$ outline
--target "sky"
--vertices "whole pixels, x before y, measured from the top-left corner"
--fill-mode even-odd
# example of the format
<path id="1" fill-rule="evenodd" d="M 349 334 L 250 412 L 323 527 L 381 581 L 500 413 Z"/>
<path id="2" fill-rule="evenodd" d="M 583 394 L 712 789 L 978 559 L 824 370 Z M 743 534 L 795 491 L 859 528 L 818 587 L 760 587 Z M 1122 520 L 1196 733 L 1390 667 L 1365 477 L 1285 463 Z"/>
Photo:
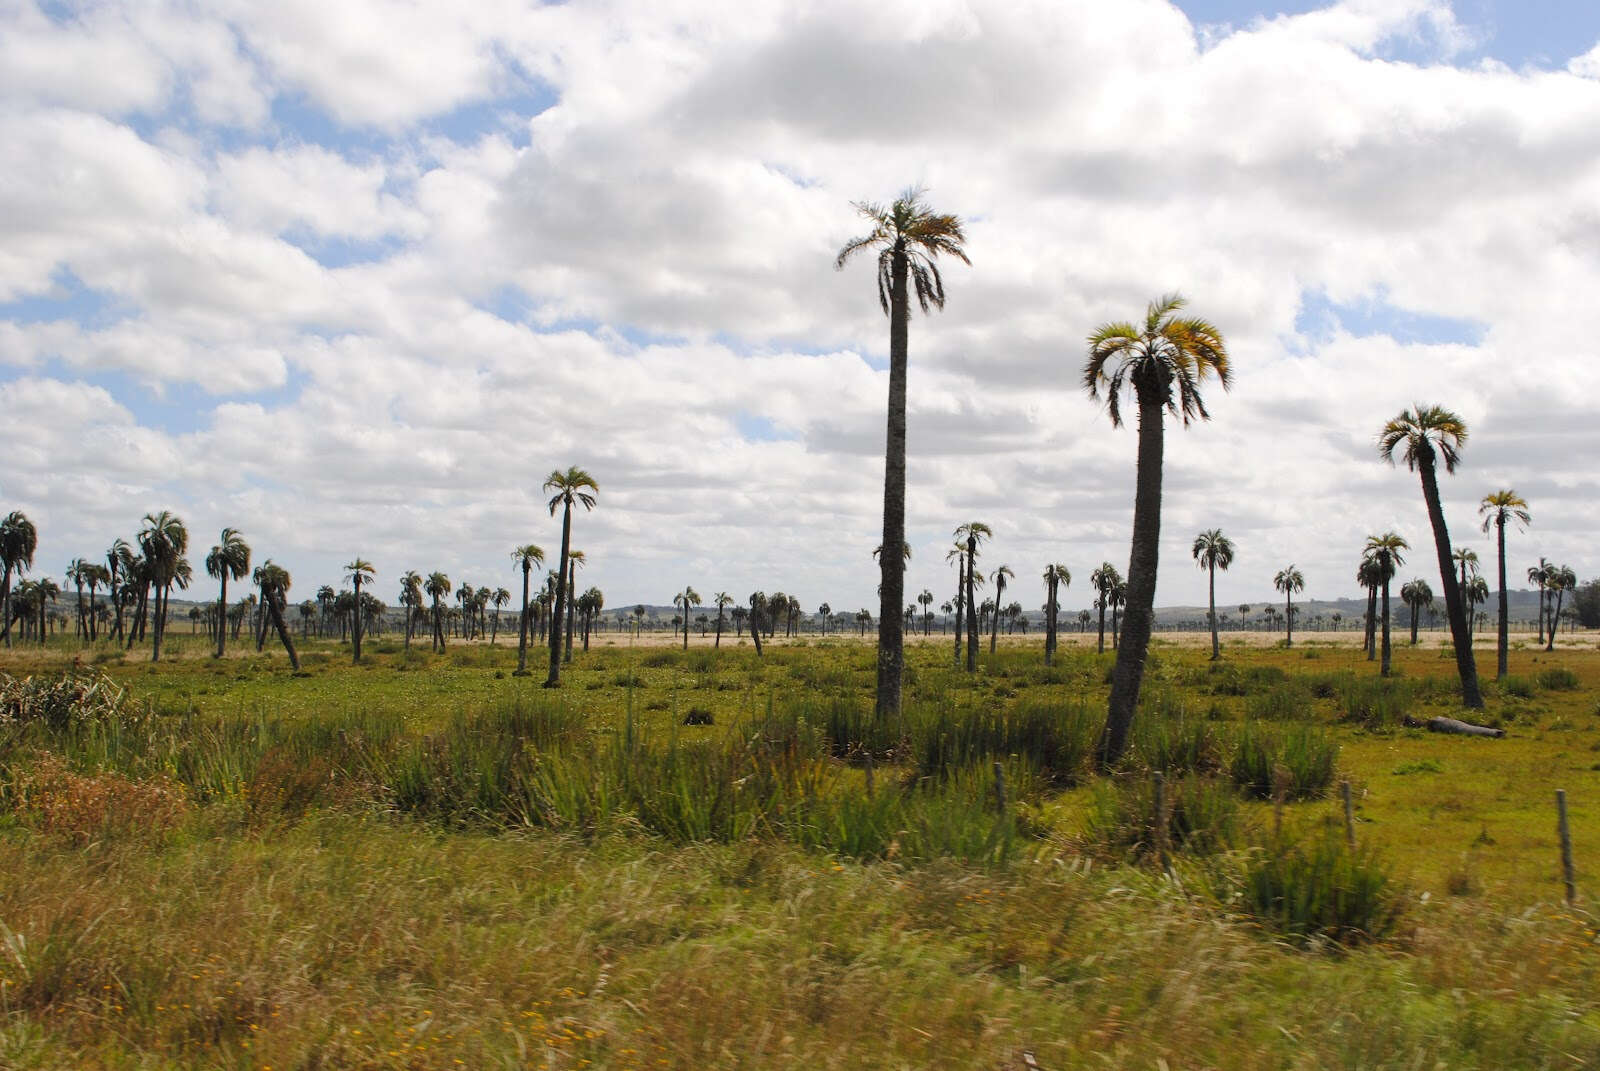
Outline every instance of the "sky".
<path id="1" fill-rule="evenodd" d="M 237 0 L 78 3 L 0 0 L 0 506 L 27 512 L 41 533 L 36 572 L 50 576 L 136 532 L 144 513 L 171 508 L 187 521 L 196 567 L 225 525 L 292 572 L 304 598 L 357 555 L 373 562 L 389 602 L 407 569 L 517 590 L 511 547 L 560 544 L 540 486 L 554 468 L 586 467 L 601 493 L 573 531 L 609 607 L 667 603 L 675 591 L 787 591 L 808 607 L 876 608 L 888 332 L 866 260 L 833 270 L 838 248 L 868 228 L 852 206 L 923 186 L 930 205 L 964 219 L 971 266 L 944 263 L 947 307 L 910 323 L 908 591 L 952 595 L 951 530 L 972 519 L 995 529 L 984 560 L 1016 571 L 1007 597 L 1038 607 L 1046 561 L 1073 571 L 1063 607 L 1088 605 L 1087 576 L 1102 560 L 1127 568 L 1136 432 L 1117 428 L 1079 386 L 1089 332 L 1175 290 L 1225 334 L 1235 383 L 1203 387 L 1212 421 L 1168 428 L 1158 605 L 1203 603 L 1206 583 L 1188 551 L 1200 529 L 1222 528 L 1238 551 L 1218 590 L 1224 605 L 1269 600 L 1276 571 L 1297 564 L 1312 598 L 1350 597 L 1364 537 L 1393 528 L 1414 544 L 1401 576 L 1438 579 L 1417 476 L 1379 461 L 1373 442 L 1382 423 L 1415 402 L 1453 408 L 1471 429 L 1460 469 L 1442 482 L 1453 542 L 1494 557 L 1476 515 L 1483 494 L 1511 486 L 1531 503 L 1533 527 L 1509 538 L 1513 578 L 1544 555 L 1588 578 L 1600 570 L 1593 336 L 1572 324 L 1600 285 L 1600 6 L 1577 0 L 1350 0 L 1263 5 L 1244 0 L 812 3 L 613 3 Z"/>

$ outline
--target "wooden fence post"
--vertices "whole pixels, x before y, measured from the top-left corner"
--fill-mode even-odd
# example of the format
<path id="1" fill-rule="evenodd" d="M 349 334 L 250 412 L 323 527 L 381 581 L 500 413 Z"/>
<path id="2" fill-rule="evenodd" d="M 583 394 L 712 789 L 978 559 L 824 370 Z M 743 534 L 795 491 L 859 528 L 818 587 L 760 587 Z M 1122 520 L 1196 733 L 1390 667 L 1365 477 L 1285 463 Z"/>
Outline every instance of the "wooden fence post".
<path id="1" fill-rule="evenodd" d="M 1570 905 L 1575 902 L 1576 896 L 1575 874 L 1565 790 L 1556 789 L 1556 800 L 1558 815 L 1558 824 L 1566 902 Z"/>
<path id="2" fill-rule="evenodd" d="M 1340 794 L 1342 800 L 1346 835 L 1348 846 L 1353 849 L 1356 845 L 1355 829 L 1354 824 L 1351 791 L 1351 787 L 1348 779 L 1340 782 Z"/>

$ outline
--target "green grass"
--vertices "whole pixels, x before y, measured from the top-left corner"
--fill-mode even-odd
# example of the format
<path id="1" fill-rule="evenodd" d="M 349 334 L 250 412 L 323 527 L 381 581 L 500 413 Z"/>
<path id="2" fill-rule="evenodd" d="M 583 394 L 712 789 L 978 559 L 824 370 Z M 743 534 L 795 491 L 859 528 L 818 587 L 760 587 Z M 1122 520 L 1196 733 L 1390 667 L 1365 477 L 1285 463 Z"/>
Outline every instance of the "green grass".
<path id="1" fill-rule="evenodd" d="M 1352 649 L 1230 650 L 1222 663 L 1166 643 L 1153 650 L 1129 759 L 1110 780 L 1091 767 L 1111 658 L 1068 646 L 1048 668 L 1033 643 L 1005 645 L 972 676 L 953 669 L 946 641 L 911 647 L 905 719 L 889 726 L 871 717 L 872 650 L 849 640 L 754 649 L 600 648 L 576 657 L 559 692 L 513 676 L 515 646 L 456 646 L 443 656 L 380 639 L 359 668 L 337 644 L 308 642 L 300 678 L 271 652 L 209 659 L 184 636 L 161 666 L 70 646 L 0 654 L 0 671 L 34 678 L 30 716 L 0 723 L 0 1067 L 1011 1067 L 1026 1048 L 1046 1067 L 1565 1067 L 1600 1061 L 1595 919 L 1561 907 L 1552 790 L 1568 790 L 1583 891 L 1600 856 L 1600 655 L 1514 650 L 1512 670 L 1530 689 L 1493 688 L 1483 719 L 1509 727 L 1503 741 L 1442 737 L 1403 727 L 1403 716 L 1462 715 L 1438 652 L 1400 647 L 1388 681 Z M 80 654 L 127 694 L 85 716 L 61 699 L 61 672 Z M 1354 786 L 1358 849 L 1347 849 L 1336 783 Z M 1155 811 L 1152 773 L 1165 773 L 1164 810 Z"/>

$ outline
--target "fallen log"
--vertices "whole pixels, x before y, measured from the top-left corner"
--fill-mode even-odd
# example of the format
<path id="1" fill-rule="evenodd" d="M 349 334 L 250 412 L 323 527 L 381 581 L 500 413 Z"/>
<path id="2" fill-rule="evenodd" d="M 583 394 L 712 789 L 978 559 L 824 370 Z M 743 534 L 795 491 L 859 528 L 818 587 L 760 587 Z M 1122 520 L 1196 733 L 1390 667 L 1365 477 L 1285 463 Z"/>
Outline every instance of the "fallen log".
<path id="1" fill-rule="evenodd" d="M 1426 727 L 1430 732 L 1496 738 L 1502 738 L 1506 735 L 1503 729 L 1494 728 L 1472 724 L 1452 718 L 1442 717 L 1434 717 L 1427 720 Z"/>

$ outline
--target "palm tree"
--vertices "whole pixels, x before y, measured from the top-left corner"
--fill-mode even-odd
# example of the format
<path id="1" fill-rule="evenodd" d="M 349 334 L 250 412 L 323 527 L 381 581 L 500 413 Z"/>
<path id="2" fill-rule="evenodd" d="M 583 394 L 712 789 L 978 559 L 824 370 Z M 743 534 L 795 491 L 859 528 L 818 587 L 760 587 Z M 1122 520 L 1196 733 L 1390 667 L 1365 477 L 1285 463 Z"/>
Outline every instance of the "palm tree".
<path id="1" fill-rule="evenodd" d="M 1480 710 L 1483 706 L 1469 634 L 1464 598 L 1451 567 L 1451 545 L 1439 495 L 1436 466 L 1442 458 L 1447 473 L 1454 473 L 1468 434 L 1465 424 L 1457 415 L 1441 407 L 1416 405 L 1387 422 L 1377 437 L 1380 458 L 1394 464 L 1397 448 L 1410 469 L 1418 472 L 1433 533 L 1462 690 L 1463 705 Z"/>
<path id="2" fill-rule="evenodd" d="M 1378 575 L 1382 588 L 1382 651 L 1380 675 L 1388 676 L 1391 671 L 1391 637 L 1390 584 L 1399 566 L 1405 564 L 1401 551 L 1410 549 L 1407 541 L 1392 530 L 1379 536 L 1368 536 L 1364 552 L 1378 564 Z"/>
<path id="3" fill-rule="evenodd" d="M 448 597 L 452 590 L 452 584 L 447 575 L 442 572 L 435 571 L 429 575 L 424 584 L 424 592 L 431 600 L 433 624 L 433 632 L 431 649 L 442 652 L 447 648 L 443 630 L 443 608 L 440 601 Z"/>
<path id="4" fill-rule="evenodd" d="M 971 521 L 957 527 L 952 534 L 959 545 L 964 545 L 965 559 L 964 573 L 965 589 L 964 593 L 967 636 L 967 672 L 975 672 L 977 655 L 977 616 L 974 601 L 974 590 L 977 583 L 975 564 L 979 544 L 991 538 L 993 533 L 989 526 L 983 522 Z"/>
<path id="5" fill-rule="evenodd" d="M 1202 531 L 1196 538 L 1192 546 L 1192 555 L 1199 568 L 1209 570 L 1209 609 L 1208 614 L 1212 636 L 1212 661 L 1221 659 L 1215 598 L 1215 573 L 1219 568 L 1225 571 L 1231 566 L 1235 553 L 1234 545 L 1218 528 Z"/>
<path id="6" fill-rule="evenodd" d="M 1400 596 L 1410 609 L 1410 645 L 1415 646 L 1418 641 L 1418 623 L 1420 611 L 1430 606 L 1434 599 L 1434 593 L 1425 579 L 1416 578 L 1402 586 Z"/>
<path id="7" fill-rule="evenodd" d="M 1119 612 L 1126 604 L 1128 600 L 1128 583 L 1119 577 L 1108 592 L 1108 598 L 1112 613 L 1112 636 L 1114 649 L 1119 649 Z"/>
<path id="8" fill-rule="evenodd" d="M 114 604 L 115 620 L 111 635 L 121 638 L 124 632 L 123 613 L 126 597 L 126 587 L 131 574 L 134 555 L 131 546 L 123 539 L 119 537 L 113 543 L 106 553 L 107 570 L 110 577 L 108 596 Z"/>
<path id="9" fill-rule="evenodd" d="M 76 586 L 77 631 L 81 642 L 87 641 L 88 635 L 87 613 L 83 596 L 83 589 L 86 582 L 85 571 L 89 565 L 81 558 L 74 558 L 68 565 L 64 573 L 64 580 Z"/>
<path id="10" fill-rule="evenodd" d="M 414 570 L 408 570 L 401 578 L 401 587 L 400 604 L 406 608 L 405 647 L 408 651 L 414 632 L 416 618 L 420 616 L 423 600 L 423 578 Z"/>
<path id="11" fill-rule="evenodd" d="M 1381 580 L 1381 572 L 1377 561 L 1369 556 L 1363 556 L 1356 572 L 1357 581 L 1367 593 L 1367 608 L 1364 617 L 1363 650 L 1369 662 L 1377 658 L 1377 595 Z"/>
<path id="12" fill-rule="evenodd" d="M 925 588 L 919 594 L 916 601 L 923 607 L 923 629 L 925 638 L 931 634 L 932 605 L 936 599 L 931 590 Z"/>
<path id="13" fill-rule="evenodd" d="M 554 516 L 558 507 L 563 509 L 561 548 L 553 625 L 550 632 L 550 668 L 544 687 L 556 687 L 560 685 L 561 640 L 559 624 L 566 608 L 569 560 L 571 548 L 571 519 L 574 502 L 589 511 L 595 507 L 598 485 L 591 475 L 581 468 L 573 466 L 564 472 L 558 470 L 552 471 L 543 486 L 543 491 L 555 491 L 548 503 L 550 514 Z"/>
<path id="14" fill-rule="evenodd" d="M 566 583 L 567 608 L 564 626 L 559 617 L 556 623 L 558 627 L 564 627 L 564 650 L 563 663 L 572 662 L 574 627 L 574 610 L 576 595 L 576 571 L 586 565 L 586 553 L 578 549 L 571 549 L 568 554 L 568 567 Z"/>
<path id="15" fill-rule="evenodd" d="M 287 604 L 286 596 L 292 582 L 289 573 L 269 559 L 258 568 L 264 608 L 290 659 L 293 670 L 297 672 L 301 669 L 297 654 L 283 615 Z"/>
<path id="16" fill-rule="evenodd" d="M 954 561 L 958 568 L 957 586 L 954 601 L 954 633 L 953 656 L 955 666 L 961 666 L 961 646 L 963 630 L 965 598 L 965 570 L 966 546 L 964 540 L 956 539 L 955 543 L 946 553 L 946 562 Z"/>
<path id="17" fill-rule="evenodd" d="M 723 632 L 726 608 L 730 606 L 734 601 L 733 597 L 724 591 L 719 591 L 713 597 L 713 604 L 717 607 L 715 647 L 720 648 L 720 639 Z"/>
<path id="18" fill-rule="evenodd" d="M 226 611 L 226 589 L 229 578 L 240 581 L 250 570 L 251 549 L 236 529 L 226 526 L 221 532 L 218 543 L 211 548 L 205 560 L 205 565 L 208 575 L 220 581 L 218 606 L 217 641 L 215 657 L 220 658 L 224 655 L 226 630 L 224 626 Z"/>
<path id="19" fill-rule="evenodd" d="M 1505 545 L 1505 527 L 1508 520 L 1515 521 L 1523 531 L 1532 521 L 1528 503 L 1511 489 L 1501 489 L 1486 495 L 1480 503 L 1479 512 L 1483 518 L 1482 529 L 1487 534 L 1493 527 L 1496 533 L 1498 557 L 1498 582 L 1497 681 L 1503 679 L 1508 671 L 1508 604 Z"/>
<path id="20" fill-rule="evenodd" d="M 702 597 L 689 585 L 682 592 L 673 596 L 673 605 L 681 607 L 683 626 L 683 649 L 687 651 L 689 633 L 690 619 L 692 607 L 702 604 Z"/>
<path id="21" fill-rule="evenodd" d="M 161 644 L 164 637 L 168 600 L 172 586 L 180 581 L 187 568 L 185 556 L 188 534 L 183 521 L 169 511 L 163 510 L 158 513 L 145 515 L 138 539 L 151 572 L 151 583 L 155 598 L 152 633 L 152 662 L 159 661 Z"/>
<path id="22" fill-rule="evenodd" d="M 1552 652 L 1565 594 L 1566 590 L 1575 590 L 1577 586 L 1577 579 L 1574 571 L 1570 566 L 1551 566 L 1549 586 L 1555 598 L 1545 651 Z"/>
<path id="23" fill-rule="evenodd" d="M 491 647 L 497 643 L 499 618 L 503 607 L 512 599 L 511 592 L 503 588 L 496 588 L 489 597 L 495 609 L 492 620 L 491 641 Z"/>
<path id="24" fill-rule="evenodd" d="M 921 201 L 922 189 L 909 188 L 888 207 L 873 203 L 855 203 L 856 210 L 872 224 L 869 233 L 848 241 L 836 256 L 835 267 L 841 270 L 854 255 L 869 248 L 877 251 L 876 278 L 880 305 L 890 320 L 890 369 L 887 414 L 883 524 L 881 546 L 892 549 L 905 543 L 906 413 L 910 299 L 913 291 L 924 314 L 944 306 L 945 293 L 936 260 L 943 253 L 970 264 L 963 248 L 964 234 L 960 218 L 934 212 Z M 881 607 L 879 617 L 878 670 L 875 711 L 880 720 L 900 712 L 904 660 L 902 619 L 904 565 L 890 553 L 881 557 Z"/>
<path id="25" fill-rule="evenodd" d="M 529 608 L 530 574 L 534 567 L 543 565 L 545 555 L 541 547 L 531 543 L 514 548 L 511 558 L 519 564 L 522 574 L 522 606 L 520 616 L 518 659 L 518 668 L 513 675 L 524 676 L 528 673 L 526 666 L 527 646 L 529 626 Z"/>
<path id="26" fill-rule="evenodd" d="M 990 653 L 992 657 L 995 653 L 997 641 L 999 618 L 998 608 L 1001 604 L 1007 578 L 1014 578 L 1016 574 L 1006 565 L 1002 564 L 990 574 L 996 585 L 995 604 L 997 611 L 991 616 Z"/>
<path id="27" fill-rule="evenodd" d="M 760 636 L 763 616 L 767 606 L 767 595 L 759 590 L 750 594 L 748 598 L 748 625 L 757 656 L 762 656 L 762 649 Z"/>
<path id="28" fill-rule="evenodd" d="M 822 636 L 826 636 L 829 618 L 832 612 L 831 604 L 824 602 L 819 605 L 817 612 Z M 719 621 L 720 619 L 720 608 L 719 610 Z"/>
<path id="29" fill-rule="evenodd" d="M 475 590 L 470 584 L 462 583 L 455 593 L 457 602 L 460 607 L 460 625 L 462 638 L 469 641 L 473 638 L 472 631 L 473 617 L 472 610 L 476 596 Z"/>
<path id="30" fill-rule="evenodd" d="M 89 598 L 89 625 L 91 641 L 98 639 L 99 614 L 96 599 L 96 588 L 109 583 L 109 572 L 105 566 L 92 562 L 86 564 L 83 571 L 84 581 L 88 588 Z"/>
<path id="31" fill-rule="evenodd" d="M 1304 579 L 1302 573 L 1292 564 L 1276 574 L 1274 578 L 1274 587 L 1285 594 L 1286 601 L 1285 614 L 1286 632 L 1286 647 L 1292 647 L 1292 635 L 1293 617 L 1292 594 L 1304 591 Z"/>
<path id="32" fill-rule="evenodd" d="M 1469 643 L 1473 635 L 1473 627 L 1480 627 L 1483 623 L 1477 619 L 1482 616 L 1476 613 L 1476 608 L 1488 602 L 1489 596 L 1489 590 L 1487 582 L 1482 576 L 1475 573 L 1463 589 L 1463 596 L 1467 606 L 1469 625 Z"/>
<path id="33" fill-rule="evenodd" d="M 1247 616 L 1251 607 L 1247 604 L 1242 604 L 1238 607 L 1241 618 L 1241 631 L 1247 629 Z"/>
<path id="34" fill-rule="evenodd" d="M 1090 582 L 1098 594 L 1094 604 L 1098 610 L 1098 632 L 1097 653 L 1104 654 L 1105 624 L 1105 613 L 1111 601 L 1111 593 L 1122 580 L 1121 576 L 1117 569 L 1109 562 L 1102 562 L 1100 566 L 1091 573 Z"/>
<path id="35" fill-rule="evenodd" d="M 375 574 L 375 568 L 371 563 L 357 556 L 352 562 L 343 566 L 347 573 L 345 579 L 353 584 L 355 609 L 352 618 L 353 663 L 359 663 L 361 656 L 362 622 L 361 603 L 361 590 L 363 582 L 372 578 Z"/>
<path id="36" fill-rule="evenodd" d="M 0 614 L 4 619 L 0 629 L 0 635 L 11 647 L 10 634 L 13 619 L 11 593 L 13 575 L 19 575 L 32 567 L 33 559 L 37 549 L 37 530 L 33 523 L 21 511 L 13 511 L 0 520 L 0 563 L 3 567 L 3 577 L 0 581 Z"/>
<path id="37" fill-rule="evenodd" d="M 1123 755 L 1137 704 L 1152 625 L 1159 552 L 1164 416 L 1169 412 L 1186 426 L 1195 418 L 1210 419 L 1198 386 L 1207 374 L 1215 374 L 1225 390 L 1231 382 L 1229 359 L 1220 331 L 1204 319 L 1179 315 L 1186 301 L 1175 293 L 1149 304 L 1142 326 L 1120 321 L 1100 325 L 1088 338 L 1089 352 L 1082 381 L 1092 400 L 1105 399 L 1113 427 L 1122 425 L 1121 398 L 1125 386 L 1132 387 L 1138 407 L 1138 440 L 1135 505 L 1128 580 L 1129 590 L 1124 634 L 1130 642 L 1120 646 L 1114 670 L 1106 724 L 1099 750 L 1101 763 L 1108 766 Z"/>
<path id="38" fill-rule="evenodd" d="M 1045 568 L 1043 576 L 1047 586 L 1046 620 L 1046 643 L 1045 652 L 1047 665 L 1052 664 L 1058 637 L 1059 590 L 1063 587 L 1071 585 L 1071 573 L 1064 564 L 1052 563 Z"/>
<path id="39" fill-rule="evenodd" d="M 1547 601 L 1546 594 L 1553 576 L 1553 566 L 1541 555 L 1538 565 L 1527 569 L 1527 579 L 1536 585 L 1539 593 L 1538 608 L 1538 643 L 1544 643 Z"/>

